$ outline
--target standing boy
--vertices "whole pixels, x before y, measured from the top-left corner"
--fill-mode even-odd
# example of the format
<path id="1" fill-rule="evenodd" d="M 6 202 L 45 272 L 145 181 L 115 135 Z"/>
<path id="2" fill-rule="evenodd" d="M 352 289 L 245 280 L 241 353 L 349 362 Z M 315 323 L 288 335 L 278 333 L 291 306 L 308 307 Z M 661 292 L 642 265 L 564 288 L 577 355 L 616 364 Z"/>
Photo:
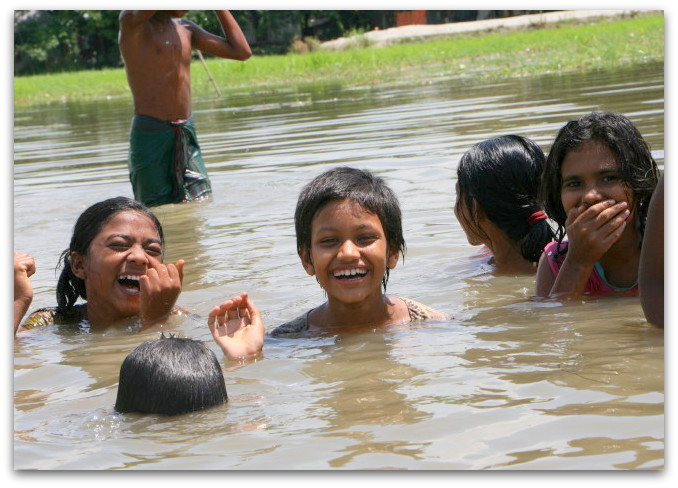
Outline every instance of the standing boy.
<path id="1" fill-rule="evenodd" d="M 228 10 L 215 10 L 226 37 L 207 32 L 194 23 L 181 18 L 189 11 L 123 10 L 120 15 L 119 44 L 134 102 L 134 114 L 130 137 L 129 168 L 135 199 L 149 206 L 203 199 L 211 196 L 211 186 L 200 151 L 192 118 L 191 101 L 190 70 L 193 48 L 219 57 L 244 61 L 251 56 L 251 50 L 239 26 Z"/>

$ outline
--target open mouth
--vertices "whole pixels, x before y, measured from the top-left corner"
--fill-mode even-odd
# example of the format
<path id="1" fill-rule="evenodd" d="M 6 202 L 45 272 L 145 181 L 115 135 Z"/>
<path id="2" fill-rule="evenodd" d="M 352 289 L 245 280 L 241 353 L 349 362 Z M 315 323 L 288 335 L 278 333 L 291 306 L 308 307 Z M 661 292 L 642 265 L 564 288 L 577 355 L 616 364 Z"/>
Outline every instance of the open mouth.
<path id="1" fill-rule="evenodd" d="M 118 278 L 118 282 L 123 288 L 127 293 L 134 294 L 139 294 L 140 290 L 139 276 L 135 275 L 123 275 Z"/>
<path id="2" fill-rule="evenodd" d="M 355 280 L 363 278 L 367 274 L 367 270 L 357 269 L 351 269 L 349 270 L 345 270 L 335 271 L 333 274 L 334 277 L 341 280 Z"/>

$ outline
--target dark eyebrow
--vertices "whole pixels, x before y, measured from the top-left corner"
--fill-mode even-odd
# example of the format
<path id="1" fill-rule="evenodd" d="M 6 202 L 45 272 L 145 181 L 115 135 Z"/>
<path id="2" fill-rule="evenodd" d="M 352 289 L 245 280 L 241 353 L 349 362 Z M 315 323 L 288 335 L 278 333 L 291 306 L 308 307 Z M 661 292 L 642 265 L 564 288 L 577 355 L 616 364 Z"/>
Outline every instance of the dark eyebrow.
<path id="1" fill-rule="evenodd" d="M 112 234 L 107 237 L 106 241 L 116 238 L 120 238 L 126 241 L 130 241 L 132 240 L 130 236 L 126 234 Z M 144 244 L 156 243 L 160 245 L 162 245 L 162 241 L 160 239 L 150 238 L 145 240 L 144 239 Z"/>
<path id="2" fill-rule="evenodd" d="M 323 226 L 315 229 L 314 228 L 315 232 L 327 232 L 327 231 L 331 232 L 336 230 L 335 228 L 327 226 Z"/>
<path id="3" fill-rule="evenodd" d="M 602 175 L 610 173 L 617 173 L 620 171 L 616 164 L 612 163 L 611 164 L 601 169 L 597 172 L 598 175 Z M 580 176 L 576 174 L 571 174 L 563 177 L 563 181 L 567 181 L 580 178 Z"/>
<path id="4" fill-rule="evenodd" d="M 116 238 L 121 238 L 125 240 L 131 240 L 130 236 L 125 234 L 111 234 L 107 237 L 107 241 L 108 240 Z"/>
<path id="5" fill-rule="evenodd" d="M 373 230 L 374 226 L 364 223 L 362 223 L 352 229 L 359 230 L 367 229 L 372 230 Z M 338 230 L 334 227 L 330 226 L 324 226 L 319 228 L 318 229 L 317 227 L 316 232 L 324 232 L 328 231 L 330 232 Z"/>

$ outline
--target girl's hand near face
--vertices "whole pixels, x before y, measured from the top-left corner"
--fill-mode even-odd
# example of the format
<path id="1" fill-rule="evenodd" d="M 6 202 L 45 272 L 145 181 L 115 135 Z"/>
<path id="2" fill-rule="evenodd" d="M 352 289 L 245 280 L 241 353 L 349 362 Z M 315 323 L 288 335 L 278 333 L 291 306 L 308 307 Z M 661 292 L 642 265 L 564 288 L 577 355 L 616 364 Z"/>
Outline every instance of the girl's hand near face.
<path id="1" fill-rule="evenodd" d="M 146 274 L 140 277 L 140 296 L 139 315 L 143 326 L 149 326 L 165 320 L 170 314 L 176 302 L 181 291 L 183 275 L 184 260 L 178 260 L 176 264 L 158 264 L 148 269 Z"/>
<path id="2" fill-rule="evenodd" d="M 583 206 L 574 207 L 569 211 L 565 224 L 569 243 L 568 252 L 568 257 L 584 266 L 593 266 L 620 238 L 626 227 L 630 213 L 627 202 L 616 202 L 612 200 L 606 200 L 587 207 Z"/>
<path id="3" fill-rule="evenodd" d="M 229 360 L 236 360 L 254 356 L 262 350 L 264 339 L 264 325 L 259 311 L 248 297 L 247 293 L 243 293 L 232 298 L 213 308 L 209 315 L 208 324 L 213 337 Z"/>
<path id="4" fill-rule="evenodd" d="M 566 221 L 566 230 L 568 238 L 568 252 L 556 277 L 545 270 L 549 267 L 540 263 L 537 287 L 539 295 L 543 297 L 549 282 L 553 283 L 548 296 L 560 298 L 572 298 L 580 296 L 584 293 L 588 279 L 595 265 L 602 257 L 621 236 L 626 226 L 630 213 L 627 202 L 616 202 L 612 199 L 594 204 L 589 207 L 581 206 L 574 207 L 569 211 Z"/>

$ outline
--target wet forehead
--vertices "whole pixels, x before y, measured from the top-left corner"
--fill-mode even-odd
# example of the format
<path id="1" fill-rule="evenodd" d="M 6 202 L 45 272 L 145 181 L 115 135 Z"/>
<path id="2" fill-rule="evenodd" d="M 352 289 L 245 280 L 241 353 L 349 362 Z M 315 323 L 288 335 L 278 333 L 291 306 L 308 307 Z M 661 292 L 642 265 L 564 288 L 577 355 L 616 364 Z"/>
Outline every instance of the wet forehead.
<path id="1" fill-rule="evenodd" d="M 584 144 L 568 153 L 563 160 L 561 168 L 561 173 L 564 179 L 571 176 L 606 173 L 618 171 L 618 165 L 616 156 L 612 150 L 605 144 L 596 141 L 592 141 Z"/>
<path id="2" fill-rule="evenodd" d="M 318 232 L 324 230 L 332 230 L 349 225 L 354 228 L 362 228 L 378 226 L 379 230 L 383 231 L 379 217 L 374 213 L 367 210 L 358 203 L 348 198 L 343 200 L 335 200 L 328 203 L 316 212 L 312 222 L 312 232 Z"/>
<path id="3" fill-rule="evenodd" d="M 155 224 L 150 217 L 140 212 L 132 210 L 118 212 L 110 217 L 100 230 L 98 237 L 106 237 L 112 235 L 137 235 L 144 236 L 145 239 L 151 239 L 160 241 L 159 233 Z"/>

